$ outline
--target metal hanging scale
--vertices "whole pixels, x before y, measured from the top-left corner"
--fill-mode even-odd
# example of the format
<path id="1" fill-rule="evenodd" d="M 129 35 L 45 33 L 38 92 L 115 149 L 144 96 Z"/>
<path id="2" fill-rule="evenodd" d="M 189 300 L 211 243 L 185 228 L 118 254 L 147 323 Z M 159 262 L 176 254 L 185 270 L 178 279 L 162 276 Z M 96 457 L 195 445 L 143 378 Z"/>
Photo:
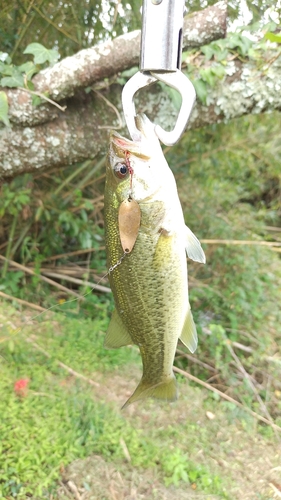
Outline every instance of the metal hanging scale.
<path id="1" fill-rule="evenodd" d="M 125 119 L 130 135 L 134 141 L 140 140 L 140 132 L 137 128 L 135 122 L 136 112 L 134 102 L 134 95 L 138 90 L 155 82 L 160 81 L 175 89 L 181 94 L 182 102 L 178 117 L 173 131 L 166 131 L 159 125 L 155 125 L 155 132 L 159 139 L 167 146 L 174 145 L 179 139 L 184 131 L 193 107 L 196 97 L 195 89 L 192 83 L 181 71 L 182 33 L 184 8 L 185 4 L 184 0 L 143 0 L 141 45 L 140 62 L 140 70 L 125 84 L 122 94 L 122 101 Z"/>

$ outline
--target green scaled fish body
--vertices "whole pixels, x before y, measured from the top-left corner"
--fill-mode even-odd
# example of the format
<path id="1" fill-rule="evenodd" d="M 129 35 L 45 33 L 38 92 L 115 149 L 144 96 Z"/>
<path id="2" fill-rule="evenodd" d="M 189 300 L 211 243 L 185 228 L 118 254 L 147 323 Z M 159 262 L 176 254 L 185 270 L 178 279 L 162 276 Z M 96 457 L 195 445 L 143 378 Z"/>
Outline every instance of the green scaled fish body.
<path id="1" fill-rule="evenodd" d="M 186 255 L 199 262 L 205 262 L 204 253 L 198 240 L 185 224 L 174 177 L 165 159 L 153 126 L 145 115 L 138 115 L 136 121 L 143 138 L 137 143 L 128 140 L 113 132 L 111 137 L 106 174 L 105 201 L 105 232 L 108 266 L 111 270 L 109 278 L 116 306 L 105 339 L 105 346 L 110 349 L 132 344 L 139 345 L 143 366 L 143 374 L 140 384 L 124 406 L 141 399 L 149 397 L 171 401 L 177 399 L 177 389 L 172 367 L 179 337 L 192 353 L 197 348 L 197 335 L 190 308 L 188 294 Z M 141 218 L 140 225 L 132 251 L 124 256 L 124 250 L 121 243 L 118 217 L 120 206 L 125 201 L 134 201 L 139 205 Z"/>

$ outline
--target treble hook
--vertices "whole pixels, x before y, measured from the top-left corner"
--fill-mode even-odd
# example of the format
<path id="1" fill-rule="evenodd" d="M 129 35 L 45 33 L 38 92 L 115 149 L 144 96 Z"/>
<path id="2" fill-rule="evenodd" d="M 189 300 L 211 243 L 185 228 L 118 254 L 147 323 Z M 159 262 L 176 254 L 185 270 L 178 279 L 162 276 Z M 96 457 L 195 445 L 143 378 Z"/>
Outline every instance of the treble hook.
<path id="1" fill-rule="evenodd" d="M 126 122 L 130 135 L 134 141 L 140 141 L 141 135 L 136 126 L 135 121 L 136 112 L 134 102 L 134 96 L 137 91 L 154 83 L 160 81 L 175 89 L 180 93 L 182 100 L 181 106 L 175 126 L 172 131 L 166 131 L 159 125 L 155 125 L 155 132 L 159 139 L 167 146 L 172 146 L 178 141 L 185 129 L 195 101 L 196 95 L 194 87 L 190 80 L 180 71 L 181 63 L 182 35 L 184 0 L 143 0 L 142 29 L 140 63 L 140 70 L 124 86 L 122 94 L 122 103 Z"/>

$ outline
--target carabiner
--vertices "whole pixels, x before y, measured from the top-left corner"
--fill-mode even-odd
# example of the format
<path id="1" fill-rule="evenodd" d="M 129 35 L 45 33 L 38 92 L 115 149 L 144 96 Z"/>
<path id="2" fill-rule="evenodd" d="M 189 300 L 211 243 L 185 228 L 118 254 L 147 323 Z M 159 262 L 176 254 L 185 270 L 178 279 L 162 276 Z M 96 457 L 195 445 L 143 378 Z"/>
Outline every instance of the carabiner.
<path id="1" fill-rule="evenodd" d="M 122 94 L 122 101 L 125 119 L 130 135 L 134 141 L 140 140 L 140 133 L 135 124 L 135 118 L 136 112 L 133 98 L 137 91 L 154 83 L 158 80 L 174 88 L 181 94 L 182 102 L 177 121 L 173 130 L 169 132 L 165 131 L 160 125 L 155 125 L 155 133 L 164 144 L 170 146 L 176 143 L 184 131 L 193 107 L 196 97 L 194 86 L 188 78 L 180 71 L 181 63 L 182 35 L 184 0 L 143 0 L 142 29 L 140 63 L 140 70 L 124 86 Z"/>
<path id="2" fill-rule="evenodd" d="M 165 73 L 150 72 L 152 73 L 144 73 L 138 72 L 125 84 L 122 94 L 122 101 L 125 119 L 132 140 L 139 141 L 141 137 L 140 131 L 136 128 L 135 120 L 136 112 L 133 98 L 136 92 L 142 88 L 150 85 L 158 80 L 178 90 L 182 98 L 181 106 L 175 126 L 172 131 L 166 131 L 159 125 L 155 125 L 155 132 L 158 138 L 167 146 L 172 146 L 179 140 L 185 129 L 193 107 L 196 97 L 196 93 L 193 85 L 189 79 L 179 70 L 175 72 Z"/>

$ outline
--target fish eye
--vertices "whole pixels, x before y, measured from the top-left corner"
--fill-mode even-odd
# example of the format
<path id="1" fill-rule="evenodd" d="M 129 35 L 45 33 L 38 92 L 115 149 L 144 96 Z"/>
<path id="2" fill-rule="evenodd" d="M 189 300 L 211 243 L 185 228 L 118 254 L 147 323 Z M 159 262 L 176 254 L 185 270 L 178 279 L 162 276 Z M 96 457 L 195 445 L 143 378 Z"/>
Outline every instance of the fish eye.
<path id="1" fill-rule="evenodd" d="M 124 179 L 127 176 L 128 172 L 128 168 L 126 164 L 124 163 L 117 163 L 114 167 L 114 171 L 116 176 L 120 179 Z"/>

